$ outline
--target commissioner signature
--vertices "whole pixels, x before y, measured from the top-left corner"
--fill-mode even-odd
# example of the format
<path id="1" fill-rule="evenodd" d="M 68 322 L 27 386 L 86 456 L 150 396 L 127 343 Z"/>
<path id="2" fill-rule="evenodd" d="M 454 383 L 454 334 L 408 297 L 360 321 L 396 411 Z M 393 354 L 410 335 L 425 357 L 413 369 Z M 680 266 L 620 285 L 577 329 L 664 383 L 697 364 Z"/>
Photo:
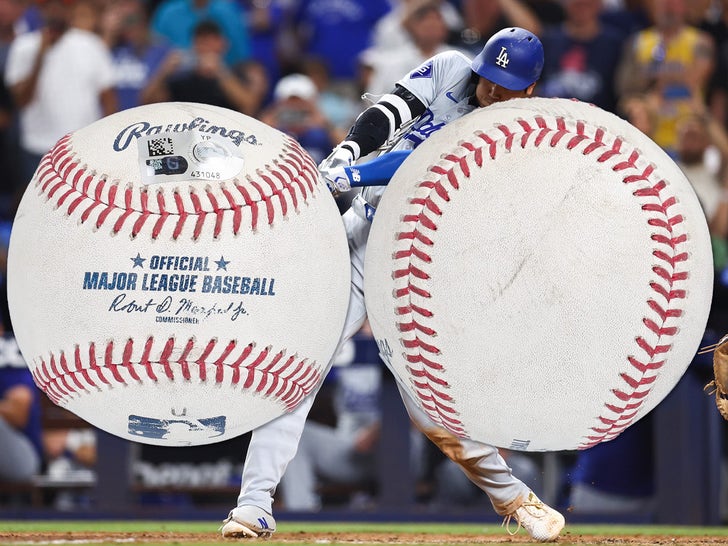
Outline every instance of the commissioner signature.
<path id="1" fill-rule="evenodd" d="M 112 312 L 132 314 L 138 313 L 167 314 L 174 316 L 192 316 L 200 318 L 209 318 L 213 316 L 227 316 L 231 321 L 235 321 L 242 315 L 248 315 L 242 301 L 232 301 L 224 303 L 215 302 L 210 305 L 203 305 L 190 298 L 181 298 L 175 301 L 172 296 L 168 296 L 161 300 L 150 298 L 146 301 L 127 297 L 127 293 L 121 293 L 114 298 L 109 306 L 108 311 Z"/>

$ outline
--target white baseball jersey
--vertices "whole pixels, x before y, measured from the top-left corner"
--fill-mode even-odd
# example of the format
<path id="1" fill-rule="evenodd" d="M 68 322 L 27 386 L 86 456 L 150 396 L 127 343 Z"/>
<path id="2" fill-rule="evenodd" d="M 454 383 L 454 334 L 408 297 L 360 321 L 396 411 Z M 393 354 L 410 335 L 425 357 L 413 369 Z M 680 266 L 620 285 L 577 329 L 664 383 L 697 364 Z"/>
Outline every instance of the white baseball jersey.
<path id="1" fill-rule="evenodd" d="M 432 134 L 448 123 L 472 111 L 477 107 L 472 100 L 477 81 L 472 77 L 471 60 L 459 51 L 449 51 L 433 56 L 396 83 L 409 91 L 425 105 L 426 109 L 408 128 L 395 134 L 390 144 L 390 150 L 399 150 L 414 149 Z M 386 186 L 371 186 L 363 190 L 362 197 L 373 206 L 377 205 Z"/>

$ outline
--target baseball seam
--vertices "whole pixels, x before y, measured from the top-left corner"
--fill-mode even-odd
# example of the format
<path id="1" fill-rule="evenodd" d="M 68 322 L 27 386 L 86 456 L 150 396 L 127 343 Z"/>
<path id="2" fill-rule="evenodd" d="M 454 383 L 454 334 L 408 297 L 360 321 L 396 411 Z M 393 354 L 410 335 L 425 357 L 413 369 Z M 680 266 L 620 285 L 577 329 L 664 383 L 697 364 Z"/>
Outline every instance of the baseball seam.
<path id="1" fill-rule="evenodd" d="M 634 421 L 647 397 L 671 347 L 671 340 L 678 328 L 669 324 L 670 320 L 683 315 L 678 303 L 687 296 L 680 284 L 689 275 L 681 266 L 688 260 L 688 253 L 680 248 L 687 240 L 687 234 L 679 230 L 684 217 L 669 210 L 678 202 L 663 179 L 655 179 L 655 166 L 637 167 L 643 158 L 637 149 L 627 149 L 619 137 L 607 143 L 605 130 L 596 127 L 593 135 L 587 134 L 585 122 L 577 121 L 573 128 L 561 116 L 552 120 L 537 114 L 531 122 L 523 119 L 517 121 L 517 126 L 498 125 L 491 134 L 476 132 L 469 140 L 458 142 L 460 149 L 443 155 L 441 163 L 430 167 L 427 176 L 417 185 L 416 196 L 409 199 L 411 209 L 402 217 L 397 239 L 409 244 L 408 248 L 398 250 L 393 257 L 395 313 L 411 383 L 423 409 L 431 419 L 456 435 L 466 437 L 467 433 L 456 409 L 456 402 L 448 392 L 449 387 L 437 342 L 437 332 L 430 323 L 435 314 L 422 303 L 416 304 L 413 299 L 426 301 L 432 297 L 426 287 L 438 223 L 451 198 L 470 177 L 473 165 L 480 169 L 488 159 L 495 160 L 499 154 L 510 152 L 514 146 L 561 146 L 594 158 L 598 163 L 609 163 L 613 171 L 621 175 L 624 184 L 643 183 L 632 194 L 639 202 L 653 233 L 651 237 L 654 279 L 650 283 L 651 294 L 646 303 L 650 313 L 642 318 L 643 325 L 654 335 L 653 341 L 637 335 L 634 344 L 634 354 L 627 355 L 625 369 L 620 373 L 603 413 L 595 418 L 597 423 L 577 448 L 584 449 L 615 437 Z"/>
<path id="2" fill-rule="evenodd" d="M 167 185 L 159 185 L 151 189 L 96 173 L 75 156 L 70 134 L 62 138 L 42 160 L 34 180 L 38 192 L 69 216 L 78 212 L 80 223 L 93 222 L 94 231 L 110 225 L 113 236 L 126 230 L 133 239 L 146 232 L 154 241 L 167 234 L 176 241 L 187 231 L 193 241 L 201 240 L 206 223 L 215 222 L 211 232 L 215 240 L 227 228 L 235 235 L 249 227 L 254 233 L 264 225 L 272 226 L 308 201 L 319 184 L 316 166 L 296 141 L 286 136 L 279 156 L 244 180 L 234 179 L 220 183 L 217 192 L 209 185 L 198 191 L 191 187 L 184 193 L 176 187 L 171 196 Z M 219 355 L 221 345 L 215 338 L 205 343 L 190 339 L 182 346 L 172 337 L 162 341 L 149 336 L 140 355 L 134 354 L 134 340 L 127 341 L 120 356 L 112 341 L 99 348 L 92 342 L 84 352 L 77 345 L 71 358 L 62 351 L 37 358 L 33 373 L 36 383 L 57 404 L 65 406 L 74 395 L 149 381 L 190 381 L 194 379 L 213 384 L 227 383 L 278 400 L 290 411 L 318 384 L 322 374 L 316 362 L 295 355 L 285 358 L 286 350 L 275 350 L 270 346 L 258 351 L 254 342 L 241 347 L 236 340 L 229 341 Z M 193 362 L 186 360 L 191 353 L 202 352 Z M 181 356 L 175 360 L 169 357 L 181 349 Z M 159 355 L 155 361 L 149 359 L 152 354 Z"/>
<path id="3" fill-rule="evenodd" d="M 316 365 L 295 355 L 286 357 L 286 350 L 274 351 L 270 345 L 259 350 L 254 342 L 241 346 L 234 339 L 222 345 L 217 339 L 212 339 L 203 346 L 192 338 L 180 343 L 173 337 L 161 341 L 151 336 L 145 340 L 141 355 L 136 352 L 134 340 L 128 339 L 119 355 L 112 340 L 100 348 L 92 343 L 85 352 L 77 345 L 72 356 L 62 352 L 38 359 L 33 370 L 34 382 L 58 405 L 66 405 L 76 395 L 147 382 L 158 382 L 165 379 L 175 383 L 197 381 L 219 385 L 224 383 L 279 400 L 290 412 L 317 385 L 321 377 L 321 372 Z M 171 355 L 182 350 L 179 358 L 171 359 Z M 190 355 L 203 349 L 198 357 L 191 359 Z M 149 359 L 151 354 L 159 354 L 156 360 Z"/>
<path id="4" fill-rule="evenodd" d="M 151 225 L 150 235 L 155 241 L 171 226 L 171 239 L 178 240 L 187 225 L 192 224 L 190 238 L 196 241 L 201 238 L 205 223 L 214 222 L 213 238 L 218 238 L 226 221 L 230 223 L 231 232 L 236 236 L 244 227 L 246 218 L 251 230 L 257 231 L 263 223 L 272 226 L 277 217 L 284 218 L 290 213 L 290 207 L 297 212 L 301 202 L 305 203 L 319 184 L 317 170 L 312 160 L 293 139 L 287 137 L 277 158 L 256 171 L 255 177 L 248 174 L 244 180 L 234 179 L 220 183 L 217 193 L 209 184 L 200 191 L 190 187 L 183 193 L 176 186 L 171 196 L 167 185 L 147 186 L 138 187 L 121 180 L 112 180 L 91 170 L 76 157 L 71 144 L 71 135 L 66 135 L 41 161 L 35 179 L 35 187 L 59 208 L 64 207 L 68 217 L 79 211 L 81 224 L 92 220 L 95 231 L 109 225 L 114 236 L 127 229 L 133 239 Z"/>

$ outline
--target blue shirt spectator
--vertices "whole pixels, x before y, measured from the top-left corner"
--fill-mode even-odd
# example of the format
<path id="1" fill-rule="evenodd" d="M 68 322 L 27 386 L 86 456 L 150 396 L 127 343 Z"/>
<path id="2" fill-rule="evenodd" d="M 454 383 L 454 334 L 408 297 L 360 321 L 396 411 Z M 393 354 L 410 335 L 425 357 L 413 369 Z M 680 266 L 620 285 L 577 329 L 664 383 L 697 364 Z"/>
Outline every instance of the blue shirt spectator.
<path id="1" fill-rule="evenodd" d="M 279 55 L 279 41 L 283 32 L 288 8 L 286 0 L 271 0 L 264 2 L 253 0 L 237 0 L 244 11 L 248 27 L 251 51 L 251 56 L 265 67 L 269 82 L 275 82 L 281 77 L 281 69 Z"/>
<path id="2" fill-rule="evenodd" d="M 545 54 L 545 63 L 537 93 L 542 96 L 553 97 L 576 98 L 582 101 L 592 103 L 606 110 L 614 112 L 617 104 L 617 98 L 614 83 L 615 74 L 620 60 L 623 41 L 621 35 L 610 27 L 603 26 L 596 35 L 588 39 L 579 39 L 572 36 L 561 26 L 548 28 L 541 38 Z"/>
<path id="3" fill-rule="evenodd" d="M 616 77 L 616 72 L 622 56 L 623 36 L 617 30 L 601 23 L 600 16 L 604 10 L 602 0 L 564 0 L 563 6 L 566 19 L 563 24 L 548 26 L 541 37 L 544 49 L 545 62 L 537 92 L 541 96 L 572 98 L 591 103 L 612 112 L 616 109 L 617 99 L 614 82 Z"/>
<path id="4" fill-rule="evenodd" d="M 161 43 L 153 43 L 141 51 L 128 44 L 121 44 L 112 48 L 112 56 L 117 73 L 116 90 L 120 110 L 131 108 L 140 105 L 140 92 L 146 85 L 151 75 L 160 67 L 162 62 L 170 51 L 169 47 Z"/>
<path id="5" fill-rule="evenodd" d="M 111 49 L 115 73 L 115 88 L 120 109 L 127 109 L 141 104 L 140 94 L 152 76 L 158 69 L 171 50 L 167 42 L 151 34 L 144 0 L 127 0 L 126 2 L 113 4 L 108 8 L 110 16 L 105 17 L 104 36 Z"/>
<path id="6" fill-rule="evenodd" d="M 374 25 L 379 19 L 390 11 L 392 5 L 386 0 L 301 0 L 295 19 L 298 23 L 302 39 L 302 49 L 304 54 L 324 60 L 328 66 L 332 78 L 336 80 L 355 80 L 357 76 L 359 54 L 370 45 L 370 39 Z"/>
<path id="7" fill-rule="evenodd" d="M 249 58 L 251 53 L 246 20 L 243 10 L 231 0 L 164 0 L 157 8 L 153 15 L 151 24 L 153 31 L 168 39 L 172 45 L 188 50 L 192 45 L 194 28 L 201 22 L 207 20 L 217 23 L 220 27 L 229 44 L 229 48 L 224 59 L 228 65 L 232 66 Z"/>

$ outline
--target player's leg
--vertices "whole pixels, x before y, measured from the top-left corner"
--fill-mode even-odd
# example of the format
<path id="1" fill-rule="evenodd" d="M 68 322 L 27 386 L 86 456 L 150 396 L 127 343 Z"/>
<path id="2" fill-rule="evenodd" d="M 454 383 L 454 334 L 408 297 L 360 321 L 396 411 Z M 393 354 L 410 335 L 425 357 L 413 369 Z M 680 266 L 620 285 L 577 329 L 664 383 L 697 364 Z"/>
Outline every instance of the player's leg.
<path id="1" fill-rule="evenodd" d="M 315 393 L 310 393 L 293 412 L 285 414 L 253 431 L 247 452 L 241 479 L 241 490 L 237 500 L 237 505 L 230 513 L 221 530 L 224 537 L 233 538 L 250 538 L 270 536 L 275 530 L 275 521 L 272 515 L 272 503 L 277 488 L 290 462 L 296 454 L 308 414 L 315 398 Z M 360 328 L 365 316 L 363 301 L 351 297 L 346 324 L 341 343 L 349 338 Z"/>
<path id="2" fill-rule="evenodd" d="M 317 461 L 322 450 L 326 450 L 332 443 L 333 429 L 313 422 L 308 422 L 305 426 L 298 446 L 298 450 L 290 462 L 281 480 L 283 505 L 289 510 L 302 511 L 314 511 L 320 509 L 320 499 L 316 491 L 317 477 Z"/>
<path id="3" fill-rule="evenodd" d="M 272 505 L 275 492 L 289 462 L 295 455 L 308 413 L 314 400 L 314 393 L 304 399 L 295 410 L 279 417 L 253 431 L 247 452 L 241 479 L 241 488 L 236 507 L 231 511 L 222 529 L 223 536 L 237 538 L 270 536 L 275 530 L 276 525 L 272 513 Z"/>
<path id="4" fill-rule="evenodd" d="M 416 404 L 405 390 L 400 387 L 400 394 L 409 415 L 416 428 L 435 444 L 445 455 L 456 463 L 473 483 L 487 494 L 498 514 L 507 515 L 520 505 L 530 492 L 528 486 L 514 476 L 495 446 L 457 437 L 442 427 L 434 423 Z"/>
<path id="5" fill-rule="evenodd" d="M 513 519 L 528 532 L 531 537 L 540 541 L 551 541 L 556 539 L 564 525 L 564 519 L 561 514 L 539 500 L 526 484 L 513 475 L 511 470 L 494 446 L 458 437 L 432 421 L 416 404 L 402 387 L 398 385 L 401 396 L 409 415 L 415 426 L 447 456 L 456 463 L 473 483 L 487 494 L 496 512 L 506 518 L 506 523 Z"/>
<path id="6" fill-rule="evenodd" d="M 371 459 L 354 452 L 354 437 L 341 430 L 309 420 L 305 426 L 296 456 L 290 462 L 281 482 L 283 503 L 287 509 L 297 511 L 314 511 L 320 509 L 321 501 L 316 489 L 321 479 L 332 481 L 336 483 L 351 484 L 359 482 L 371 473 L 367 462 Z"/>
<path id="7" fill-rule="evenodd" d="M 272 515 L 273 496 L 289 463 L 296 453 L 308 413 L 315 397 L 313 392 L 291 413 L 285 414 L 253 431 L 246 457 L 241 480 L 241 489 L 236 506 L 225 521 L 221 530 L 224 537 L 242 538 L 270 536 L 275 530 L 275 521 Z M 363 294 L 363 259 L 364 253 L 359 232 L 369 227 L 359 222 L 348 213 L 344 217 L 348 235 L 351 255 L 351 288 L 349 304 L 343 330 L 335 355 L 341 346 L 360 329 L 366 317 Z M 350 224 L 345 220 L 351 218 Z"/>

